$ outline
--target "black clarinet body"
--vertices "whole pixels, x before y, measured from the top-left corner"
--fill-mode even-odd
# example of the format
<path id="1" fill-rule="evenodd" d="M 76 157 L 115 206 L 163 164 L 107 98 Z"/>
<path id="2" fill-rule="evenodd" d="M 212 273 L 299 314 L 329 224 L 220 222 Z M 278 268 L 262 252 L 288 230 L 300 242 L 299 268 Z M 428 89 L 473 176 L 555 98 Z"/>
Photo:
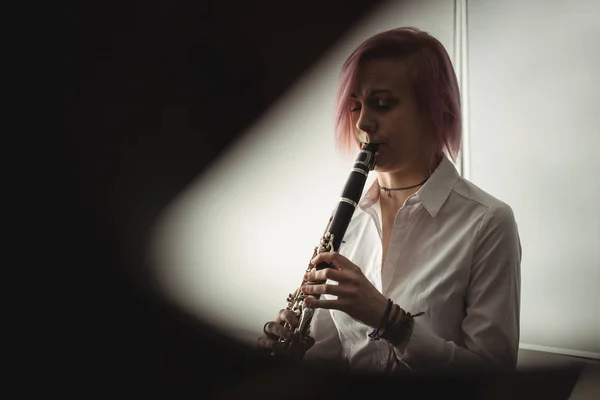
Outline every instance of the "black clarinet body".
<path id="1" fill-rule="evenodd" d="M 367 143 L 362 146 L 343 189 L 339 201 L 330 218 L 324 233 L 318 245 L 314 250 L 312 258 L 323 252 L 338 251 L 346 231 L 360 199 L 369 173 L 375 166 L 375 155 L 379 145 L 374 143 Z M 294 293 L 290 293 L 287 299 L 287 309 L 293 312 L 298 317 L 299 323 L 290 339 L 279 338 L 271 354 L 275 356 L 282 355 L 300 359 L 304 356 L 307 340 L 310 334 L 310 326 L 315 309 L 304 306 L 304 299 L 308 296 L 301 293 L 301 287 L 306 284 L 316 284 L 324 282 L 308 282 L 303 279 L 301 284 Z M 305 272 L 309 272 L 313 269 L 321 270 L 332 266 L 324 261 L 316 266 L 309 264 Z M 321 295 L 309 295 L 318 299 Z M 284 327 L 290 327 L 288 323 L 284 323 Z"/>

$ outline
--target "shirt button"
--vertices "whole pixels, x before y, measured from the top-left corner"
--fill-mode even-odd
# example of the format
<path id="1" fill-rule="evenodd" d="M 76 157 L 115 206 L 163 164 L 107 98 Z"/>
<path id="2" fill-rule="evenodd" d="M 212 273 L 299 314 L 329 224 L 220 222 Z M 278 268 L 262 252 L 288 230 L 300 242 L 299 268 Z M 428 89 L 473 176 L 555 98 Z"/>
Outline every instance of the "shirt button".
<path id="1" fill-rule="evenodd" d="M 386 360 L 382 358 L 380 361 L 380 364 L 382 367 L 386 365 Z"/>

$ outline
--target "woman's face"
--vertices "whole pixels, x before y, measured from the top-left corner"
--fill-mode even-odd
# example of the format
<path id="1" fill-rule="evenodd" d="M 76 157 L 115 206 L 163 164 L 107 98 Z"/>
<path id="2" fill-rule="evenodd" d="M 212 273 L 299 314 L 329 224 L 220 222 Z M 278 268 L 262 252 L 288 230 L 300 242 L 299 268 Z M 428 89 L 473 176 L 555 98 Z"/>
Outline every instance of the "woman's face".
<path id="1" fill-rule="evenodd" d="M 355 126 L 355 136 L 358 143 L 373 142 L 380 143 L 379 149 L 377 153 L 375 170 L 381 172 L 390 172 L 400 170 L 405 170 L 415 163 L 421 163 L 430 157 L 432 148 L 427 120 L 421 116 L 418 110 L 408 73 L 409 69 L 409 60 L 395 59 L 369 61 L 359 69 L 354 87 L 351 109 L 353 125 Z"/>

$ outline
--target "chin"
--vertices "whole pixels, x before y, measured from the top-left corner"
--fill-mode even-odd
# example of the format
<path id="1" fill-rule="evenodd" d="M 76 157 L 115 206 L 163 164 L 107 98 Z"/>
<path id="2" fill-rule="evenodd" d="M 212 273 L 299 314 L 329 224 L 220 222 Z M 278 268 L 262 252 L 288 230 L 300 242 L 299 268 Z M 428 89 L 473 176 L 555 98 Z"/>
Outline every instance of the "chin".
<path id="1" fill-rule="evenodd" d="M 384 172 L 388 172 L 392 166 L 391 164 L 390 166 L 389 160 L 385 157 L 381 157 L 381 155 L 379 155 L 376 159 L 374 171 Z"/>
<path id="2" fill-rule="evenodd" d="M 374 171 L 379 172 L 389 172 L 393 170 L 393 168 L 390 168 L 392 167 L 385 164 L 381 165 L 376 163 L 374 169 Z"/>
<path id="3" fill-rule="evenodd" d="M 376 161 L 374 169 L 374 171 L 387 173 L 402 170 L 404 167 L 403 163 L 399 160 L 394 160 L 394 162 L 390 162 L 389 160 L 384 159 L 380 161 Z"/>

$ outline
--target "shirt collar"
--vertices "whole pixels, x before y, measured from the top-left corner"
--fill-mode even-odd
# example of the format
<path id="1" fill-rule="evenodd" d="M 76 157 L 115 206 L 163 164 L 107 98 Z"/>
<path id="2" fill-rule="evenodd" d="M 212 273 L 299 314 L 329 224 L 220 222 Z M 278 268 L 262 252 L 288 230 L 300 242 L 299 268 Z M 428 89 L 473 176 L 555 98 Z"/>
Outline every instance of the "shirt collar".
<path id="1" fill-rule="evenodd" d="M 458 179 L 459 175 L 455 167 L 445 154 L 443 156 L 441 162 L 427 181 L 414 195 L 408 198 L 405 204 L 414 204 L 421 202 L 432 217 L 435 217 L 448 197 Z M 380 194 L 379 184 L 376 179 L 359 202 L 359 206 L 364 210 L 369 208 L 378 202 Z"/>

